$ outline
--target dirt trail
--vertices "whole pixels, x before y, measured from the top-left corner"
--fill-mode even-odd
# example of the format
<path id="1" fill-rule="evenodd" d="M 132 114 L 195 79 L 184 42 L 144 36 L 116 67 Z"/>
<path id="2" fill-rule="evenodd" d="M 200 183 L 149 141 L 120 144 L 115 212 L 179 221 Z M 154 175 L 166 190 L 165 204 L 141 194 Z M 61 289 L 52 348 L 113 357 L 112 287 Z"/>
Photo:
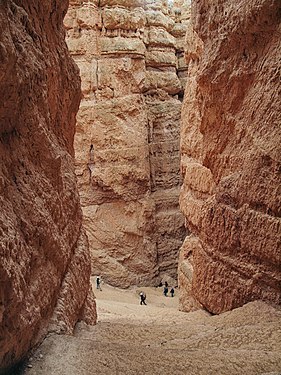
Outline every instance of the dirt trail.
<path id="1" fill-rule="evenodd" d="M 98 311 L 98 325 L 89 328 L 83 324 L 79 324 L 73 336 L 63 336 L 51 335 L 42 344 L 29 363 L 32 367 L 24 371 L 24 375 L 127 375 L 149 374 L 174 375 L 180 374 L 193 375 L 258 375 L 281 375 L 281 311 L 258 301 L 219 316 L 209 316 L 206 312 L 200 311 L 187 314 L 177 311 L 178 298 L 164 297 L 160 288 L 141 288 L 147 293 L 147 306 L 140 306 L 138 294 L 141 289 L 120 290 L 103 284 L 103 291 L 96 291 Z"/>

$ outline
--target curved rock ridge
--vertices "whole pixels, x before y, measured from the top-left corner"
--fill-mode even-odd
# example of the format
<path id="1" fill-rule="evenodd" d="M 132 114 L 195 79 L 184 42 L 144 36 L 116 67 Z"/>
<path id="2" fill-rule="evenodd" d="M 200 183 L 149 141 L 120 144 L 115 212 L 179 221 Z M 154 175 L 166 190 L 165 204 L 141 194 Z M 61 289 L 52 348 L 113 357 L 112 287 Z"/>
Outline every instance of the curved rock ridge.
<path id="1" fill-rule="evenodd" d="M 75 139 L 76 168 L 85 224 L 90 244 L 93 274 L 101 274 L 112 285 L 124 287 L 134 284 L 157 284 L 163 277 L 170 278 L 176 283 L 178 251 L 185 236 L 184 220 L 179 210 L 178 198 L 181 183 L 179 173 L 179 140 L 181 100 L 187 72 L 187 67 L 183 58 L 184 34 L 190 15 L 187 1 L 181 1 L 182 9 L 169 7 L 166 0 L 152 1 L 105 0 L 98 3 L 93 1 L 83 2 L 72 1 L 65 22 L 68 46 L 80 69 L 83 97 L 80 107 Z"/>
<path id="2" fill-rule="evenodd" d="M 67 9 L 67 1 L 34 1 L 8 0 L 0 3 L 0 157 L 0 198 L 1 204 L 0 227 L 0 369 L 6 373 L 7 369 L 23 358 L 29 349 L 33 347 L 50 331 L 71 332 L 77 321 L 83 319 L 90 323 L 96 323 L 95 303 L 90 286 L 90 265 L 88 241 L 82 226 L 82 215 L 74 170 L 73 153 L 73 141 L 75 129 L 75 118 L 80 99 L 80 86 L 78 70 L 69 55 L 64 39 L 63 17 Z"/>
<path id="3" fill-rule="evenodd" d="M 238 1 L 234 3 L 218 1 L 212 6 L 205 0 L 195 2 L 192 10 L 193 26 L 187 33 L 186 43 L 189 74 L 182 114 L 181 151 L 181 166 L 184 177 L 180 203 L 191 233 L 186 239 L 180 255 L 179 282 L 181 289 L 181 309 L 188 310 L 202 306 L 213 313 L 220 313 L 240 306 L 250 301 L 260 299 L 280 304 L 281 259 L 280 244 L 281 225 L 280 214 L 280 157 L 281 153 L 280 76 L 280 2 L 265 0 Z"/>

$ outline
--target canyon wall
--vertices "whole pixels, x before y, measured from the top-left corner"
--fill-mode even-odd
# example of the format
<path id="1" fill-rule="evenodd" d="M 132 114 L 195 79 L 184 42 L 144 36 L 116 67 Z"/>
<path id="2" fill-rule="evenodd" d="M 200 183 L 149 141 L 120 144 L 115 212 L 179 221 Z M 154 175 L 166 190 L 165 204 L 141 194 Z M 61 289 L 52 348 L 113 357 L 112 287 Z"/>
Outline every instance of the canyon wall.
<path id="1" fill-rule="evenodd" d="M 65 21 L 68 46 L 81 71 L 83 98 L 80 106 L 75 143 L 76 168 L 85 224 L 90 244 L 93 274 L 101 274 L 110 284 L 126 287 L 132 284 L 158 283 L 163 277 L 171 277 L 176 283 L 178 251 L 185 236 L 184 219 L 179 210 L 178 198 L 181 181 L 179 171 L 179 139 L 181 100 L 186 77 L 186 66 L 183 54 L 184 39 L 186 24 L 189 18 L 189 9 L 185 1 L 180 1 L 177 8 L 170 8 L 165 0 L 125 0 L 81 1 L 73 0 Z"/>
<path id="2" fill-rule="evenodd" d="M 186 239 L 180 253 L 179 282 L 181 289 L 181 309 L 188 310 L 202 306 L 213 313 L 220 313 L 257 299 L 279 303 L 281 294 L 280 285 L 280 237 L 280 181 L 281 134 L 280 89 L 280 1 L 258 0 L 230 2 L 216 0 L 212 5 L 207 1 L 201 0 L 193 3 L 192 14 L 193 29 L 188 30 L 186 41 L 186 58 L 189 65 L 189 73 L 182 115 L 183 125 L 181 135 L 182 170 L 184 178 L 180 204 L 191 233 Z"/>
<path id="3" fill-rule="evenodd" d="M 39 342 L 48 331 L 71 332 L 77 320 L 84 319 L 89 323 L 95 323 L 96 318 L 95 305 L 90 287 L 90 264 L 87 238 L 82 226 L 82 216 L 74 171 L 73 154 L 73 141 L 75 129 L 75 117 L 80 101 L 80 89 L 79 72 L 69 55 L 64 39 L 63 18 L 67 9 L 68 1 L 38 1 L 8 0 L 0 3 L 0 155 L 0 199 L 1 203 L 0 222 L 1 239 L 0 270 L 0 373 L 26 356 L 27 351 Z"/>

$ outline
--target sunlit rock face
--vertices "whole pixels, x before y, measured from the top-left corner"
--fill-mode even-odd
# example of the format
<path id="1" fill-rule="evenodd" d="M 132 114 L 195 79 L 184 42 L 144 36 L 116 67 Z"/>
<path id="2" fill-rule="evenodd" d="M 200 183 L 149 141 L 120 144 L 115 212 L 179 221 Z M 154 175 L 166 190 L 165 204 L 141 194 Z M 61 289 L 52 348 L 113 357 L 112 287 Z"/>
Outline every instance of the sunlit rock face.
<path id="1" fill-rule="evenodd" d="M 189 9 L 186 2 L 181 2 L 182 8 L 171 8 L 166 1 L 106 0 L 100 2 L 90 1 L 86 2 L 72 1 L 65 23 L 69 48 L 80 69 L 82 81 L 83 98 L 80 106 L 75 143 L 76 167 L 85 223 L 90 244 L 93 274 L 102 274 L 109 283 L 124 287 L 134 284 L 157 284 L 163 277 L 170 278 L 176 282 L 178 251 L 186 234 L 183 217 L 179 210 L 178 198 L 180 185 L 179 160 L 179 143 L 181 100 L 187 74 L 183 51 L 185 30 L 189 17 Z"/>
<path id="2" fill-rule="evenodd" d="M 181 299 L 181 309 L 188 310 L 202 306 L 214 313 L 220 313 L 256 299 L 280 303 L 280 146 L 281 142 L 280 129 L 280 3 L 276 1 L 266 1 L 235 2 L 217 1 L 214 5 L 203 0 L 194 2 L 192 17 L 194 28 L 188 31 L 186 41 L 186 58 L 190 65 L 182 116 L 183 124 L 181 136 L 181 166 L 184 176 L 180 204 L 191 233 L 186 239 L 180 255 L 179 280 L 182 292 Z"/>
<path id="3" fill-rule="evenodd" d="M 63 17 L 67 8 L 67 1 L 8 1 L 0 2 L 0 157 L 0 198 L 1 202 L 0 227 L 0 369 L 4 371 L 24 357 L 27 351 L 41 340 L 48 331 L 71 332 L 77 320 L 84 319 L 91 324 L 96 322 L 95 304 L 90 293 L 90 267 L 88 243 L 82 224 L 82 218 L 73 163 L 73 141 L 75 129 L 75 116 L 80 102 L 80 84 L 78 70 L 69 55 L 64 39 Z"/>

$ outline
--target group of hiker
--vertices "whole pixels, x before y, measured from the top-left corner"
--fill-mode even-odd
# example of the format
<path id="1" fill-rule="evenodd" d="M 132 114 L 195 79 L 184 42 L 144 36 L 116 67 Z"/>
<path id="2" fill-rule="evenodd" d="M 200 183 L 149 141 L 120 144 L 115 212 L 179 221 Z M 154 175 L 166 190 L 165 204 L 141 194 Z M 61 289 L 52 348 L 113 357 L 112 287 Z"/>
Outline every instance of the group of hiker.
<path id="1" fill-rule="evenodd" d="M 168 283 L 169 282 L 165 281 L 164 286 L 163 293 L 166 298 L 168 295 L 169 290 L 168 287 Z M 175 293 L 173 286 L 170 290 L 171 297 L 174 297 L 174 293 Z M 161 285 L 162 287 L 162 283 L 160 283 Z"/>
<path id="2" fill-rule="evenodd" d="M 140 304 L 143 305 L 147 305 L 146 300 L 146 295 L 142 290 L 139 294 L 140 298 Z M 96 288 L 101 291 L 102 291 L 101 286 L 102 281 L 101 276 L 97 276 L 96 279 Z M 165 280 L 164 286 L 163 293 L 165 297 L 167 297 L 169 292 L 168 286 L 168 282 L 166 281 Z M 171 297 L 174 297 L 175 291 L 173 287 L 170 289 L 170 293 Z M 159 287 L 161 287 L 163 286 L 162 282 L 160 282 Z"/>
<path id="3" fill-rule="evenodd" d="M 168 287 L 164 287 L 163 293 L 166 298 L 168 295 L 169 290 Z M 170 291 L 171 297 L 174 297 L 174 292 L 175 294 L 174 288 L 171 288 Z"/>
<path id="4" fill-rule="evenodd" d="M 140 298 L 140 304 L 143 305 L 147 305 L 146 302 L 146 295 L 142 290 L 139 294 Z M 163 293 L 165 297 L 168 297 L 169 290 L 168 287 L 168 283 L 169 282 L 165 281 L 164 286 Z M 170 289 L 170 293 L 171 297 L 174 297 L 175 291 L 173 287 Z M 163 286 L 162 282 L 160 282 L 159 287 L 161 287 Z"/>

